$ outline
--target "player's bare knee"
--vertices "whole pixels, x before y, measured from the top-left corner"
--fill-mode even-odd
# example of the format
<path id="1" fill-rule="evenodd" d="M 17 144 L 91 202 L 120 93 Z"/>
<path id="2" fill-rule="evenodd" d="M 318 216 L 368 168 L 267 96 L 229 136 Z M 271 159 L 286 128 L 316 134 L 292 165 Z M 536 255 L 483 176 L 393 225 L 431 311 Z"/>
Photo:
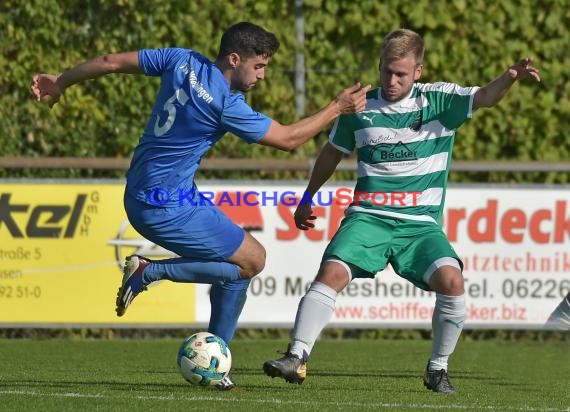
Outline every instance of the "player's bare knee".
<path id="1" fill-rule="evenodd" d="M 265 254 L 262 255 L 264 256 L 261 256 L 253 262 L 251 267 L 250 270 L 251 277 L 253 277 L 257 275 L 262 272 L 265 266 L 266 259 L 265 258 Z"/>
<path id="2" fill-rule="evenodd" d="M 441 279 L 437 286 L 436 292 L 444 294 L 450 296 L 459 296 L 464 294 L 464 283 L 463 276 L 459 273 L 460 274 L 445 277 Z"/>
<path id="3" fill-rule="evenodd" d="M 319 282 L 323 283 L 339 292 L 343 290 L 348 284 L 350 280 L 350 277 L 346 269 L 341 263 L 328 261 L 321 267 L 317 276 L 315 280 Z"/>
<path id="4" fill-rule="evenodd" d="M 256 251 L 255 257 L 253 260 L 252 269 L 252 273 L 253 273 L 252 277 L 262 272 L 265 266 L 266 260 L 266 251 L 264 247 L 260 245 L 259 246 Z"/>
<path id="5" fill-rule="evenodd" d="M 266 254 L 266 250 L 254 237 L 247 233 L 242 244 L 238 250 L 229 260 L 231 262 L 237 265 L 239 269 L 242 278 L 252 278 L 263 271 L 265 266 Z"/>
<path id="6" fill-rule="evenodd" d="M 464 279 L 460 272 L 459 274 L 451 278 L 448 283 L 448 292 L 447 294 L 451 296 L 459 296 L 464 294 Z"/>
<path id="7" fill-rule="evenodd" d="M 459 296 L 464 294 L 464 279 L 462 273 L 456 268 L 448 266 L 444 266 L 435 271 L 429 280 L 429 284 L 432 290 L 438 293 L 450 296 Z"/>
<path id="8" fill-rule="evenodd" d="M 266 250 L 262 247 L 256 249 L 255 253 L 251 253 L 248 258 L 243 264 L 240 268 L 240 273 L 243 278 L 252 278 L 262 272 L 265 266 L 266 258 Z"/>

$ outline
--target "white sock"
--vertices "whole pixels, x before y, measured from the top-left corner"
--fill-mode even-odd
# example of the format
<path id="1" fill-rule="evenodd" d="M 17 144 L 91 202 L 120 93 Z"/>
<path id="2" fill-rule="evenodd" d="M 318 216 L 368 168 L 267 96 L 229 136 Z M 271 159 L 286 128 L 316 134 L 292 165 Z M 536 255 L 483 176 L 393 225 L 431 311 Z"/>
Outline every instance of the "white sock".
<path id="1" fill-rule="evenodd" d="M 307 357 L 309 355 L 316 340 L 324 327 L 329 323 L 335 308 L 335 304 L 337 295 L 336 291 L 323 283 L 314 281 L 305 295 L 300 301 L 292 334 L 292 343 L 289 352 L 294 355 L 302 359 L 305 351 Z"/>
<path id="2" fill-rule="evenodd" d="M 463 327 L 466 315 L 465 295 L 457 296 L 449 296 L 441 294 L 436 294 L 436 301 L 435 308 L 432 320 L 433 343 L 429 366 L 429 370 L 447 370 L 449 356 L 453 353 Z"/>
<path id="3" fill-rule="evenodd" d="M 570 294 L 564 298 L 552 313 L 547 321 L 546 325 L 549 329 L 553 329 L 563 331 L 570 331 Z"/>

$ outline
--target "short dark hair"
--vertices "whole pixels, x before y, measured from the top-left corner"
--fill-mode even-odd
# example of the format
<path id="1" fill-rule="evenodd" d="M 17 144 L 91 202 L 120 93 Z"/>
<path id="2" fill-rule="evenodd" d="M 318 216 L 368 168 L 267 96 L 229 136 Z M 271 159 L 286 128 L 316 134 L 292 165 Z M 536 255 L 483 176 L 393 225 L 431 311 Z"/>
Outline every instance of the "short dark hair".
<path id="1" fill-rule="evenodd" d="M 261 27 L 249 22 L 240 22 L 227 29 L 222 36 L 218 56 L 220 58 L 227 56 L 232 53 L 236 53 L 241 57 L 245 59 L 257 56 L 271 57 L 278 49 L 280 44 L 276 37 L 273 33 L 267 31 Z"/>

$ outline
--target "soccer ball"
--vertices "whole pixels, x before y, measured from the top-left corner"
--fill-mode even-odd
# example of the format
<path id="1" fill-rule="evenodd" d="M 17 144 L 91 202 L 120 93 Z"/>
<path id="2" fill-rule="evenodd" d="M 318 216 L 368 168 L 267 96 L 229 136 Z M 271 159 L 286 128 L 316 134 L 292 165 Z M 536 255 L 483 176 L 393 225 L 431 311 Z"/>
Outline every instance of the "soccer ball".
<path id="1" fill-rule="evenodd" d="M 177 362 L 182 376 L 191 384 L 203 386 L 215 386 L 230 372 L 232 360 L 230 351 L 228 346 L 223 339 L 209 332 L 199 332 L 187 338 L 182 344 L 179 349 L 177 357 Z"/>

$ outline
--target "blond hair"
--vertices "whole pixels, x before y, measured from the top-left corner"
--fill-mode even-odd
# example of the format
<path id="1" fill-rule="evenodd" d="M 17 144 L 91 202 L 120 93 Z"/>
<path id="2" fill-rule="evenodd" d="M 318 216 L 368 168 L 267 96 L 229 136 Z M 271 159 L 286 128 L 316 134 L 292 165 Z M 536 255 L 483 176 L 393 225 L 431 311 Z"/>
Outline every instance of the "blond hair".
<path id="1" fill-rule="evenodd" d="M 425 50 L 424 41 L 418 33 L 408 29 L 398 29 L 389 33 L 384 39 L 381 51 L 381 60 L 386 61 L 398 60 L 404 58 L 410 54 L 413 54 L 416 64 L 422 64 Z"/>

